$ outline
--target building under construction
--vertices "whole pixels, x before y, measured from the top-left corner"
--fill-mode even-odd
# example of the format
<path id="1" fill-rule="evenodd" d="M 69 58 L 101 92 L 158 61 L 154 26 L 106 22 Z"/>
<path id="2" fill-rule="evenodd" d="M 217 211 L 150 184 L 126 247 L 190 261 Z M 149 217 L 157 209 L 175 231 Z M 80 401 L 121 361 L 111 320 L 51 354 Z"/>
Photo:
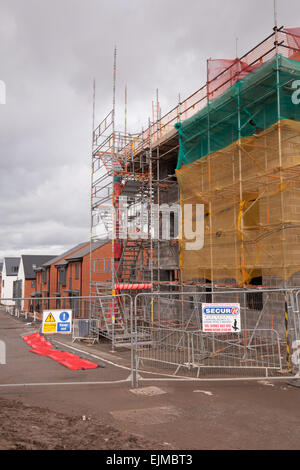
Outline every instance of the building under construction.
<path id="1" fill-rule="evenodd" d="M 231 60 L 207 60 L 207 83 L 162 117 L 158 98 L 153 107 L 153 114 L 147 129 L 133 135 L 115 130 L 115 98 L 112 110 L 93 131 L 91 211 L 91 243 L 105 235 L 112 239 L 111 257 L 107 260 L 93 258 L 91 250 L 91 295 L 145 292 L 214 292 L 224 288 L 275 287 L 300 286 L 300 92 L 296 94 L 300 83 L 300 29 L 275 28 L 270 35 L 242 57 Z M 204 243 L 202 249 L 186 249 L 190 241 L 184 231 L 185 204 L 200 204 L 204 206 L 203 219 Z M 165 225 L 161 205 L 180 203 L 183 216 L 178 234 L 176 228 L 177 213 L 171 211 L 169 219 L 170 240 L 160 236 Z M 106 262 L 111 266 L 112 278 L 110 283 L 95 283 L 95 275 Z M 196 224 L 196 211 L 190 214 L 190 225 Z M 128 226 L 124 228 L 124 220 L 128 220 Z M 114 90 L 116 69 L 114 65 Z"/>

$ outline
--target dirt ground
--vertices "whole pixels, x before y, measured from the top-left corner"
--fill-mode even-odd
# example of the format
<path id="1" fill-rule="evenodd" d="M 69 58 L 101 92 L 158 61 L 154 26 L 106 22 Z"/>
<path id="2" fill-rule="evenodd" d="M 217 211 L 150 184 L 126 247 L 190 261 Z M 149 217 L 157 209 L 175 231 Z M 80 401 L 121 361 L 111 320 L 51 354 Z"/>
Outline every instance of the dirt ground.
<path id="1" fill-rule="evenodd" d="M 72 371 L 48 358 L 31 353 L 22 336 L 29 333 L 35 325 L 28 325 L 0 310 L 0 339 L 5 341 L 7 350 L 7 364 L 0 366 L 0 449 L 33 449 L 162 450 L 284 450 L 300 448 L 300 389 L 287 384 L 287 378 L 276 380 L 206 381 L 184 381 L 142 372 L 139 389 L 131 389 L 130 366 L 127 355 L 119 351 L 112 353 L 108 344 L 101 344 L 89 346 L 80 343 L 74 343 L 67 337 L 52 340 L 56 347 L 63 348 L 98 363 L 100 367 L 92 370 Z"/>
<path id="2" fill-rule="evenodd" d="M 170 449 L 170 445 L 162 445 L 158 443 L 133 434 L 125 430 L 119 430 L 102 422 L 101 420 L 92 418 L 88 416 L 69 416 L 41 407 L 25 405 L 21 402 L 0 398 L 0 450 L 7 450 L 123 450 L 153 449 L 162 450 Z"/>

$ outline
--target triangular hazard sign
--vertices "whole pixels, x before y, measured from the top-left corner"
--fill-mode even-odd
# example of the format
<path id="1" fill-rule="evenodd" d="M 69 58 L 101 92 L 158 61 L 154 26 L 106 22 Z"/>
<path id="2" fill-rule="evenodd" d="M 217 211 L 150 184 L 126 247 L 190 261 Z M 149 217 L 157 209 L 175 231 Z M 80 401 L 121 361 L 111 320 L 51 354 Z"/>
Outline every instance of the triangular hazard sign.
<path id="1" fill-rule="evenodd" d="M 55 318 L 53 317 L 52 313 L 49 313 L 49 314 L 46 319 L 45 322 L 55 322 Z"/>

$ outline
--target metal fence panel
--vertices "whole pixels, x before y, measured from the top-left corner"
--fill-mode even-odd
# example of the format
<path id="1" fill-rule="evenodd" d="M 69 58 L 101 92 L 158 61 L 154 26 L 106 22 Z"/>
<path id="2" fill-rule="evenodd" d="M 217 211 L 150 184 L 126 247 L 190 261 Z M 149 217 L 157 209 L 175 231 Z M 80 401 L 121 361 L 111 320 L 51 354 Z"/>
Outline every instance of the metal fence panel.
<path id="1" fill-rule="evenodd" d="M 112 342 L 112 348 L 117 347 L 131 347 L 132 340 L 131 336 L 132 326 L 132 298 L 127 294 L 116 295 L 81 297 L 77 296 L 25 298 L 21 298 L 1 299 L 1 303 L 6 312 L 18 317 L 23 317 L 28 320 L 41 322 L 43 317 L 43 310 L 66 309 L 71 309 L 73 319 L 72 334 L 73 340 L 91 339 L 93 342 L 98 341 L 101 336 L 106 338 Z"/>
<path id="2" fill-rule="evenodd" d="M 138 371 L 142 369 L 190 377 L 220 377 L 273 376 L 285 373 L 300 373 L 300 316 L 299 311 L 300 289 L 261 289 L 251 290 L 239 289 L 210 291 L 206 285 L 183 292 L 140 293 L 135 295 L 133 308 L 133 298 L 127 294 L 85 297 L 73 297 L 26 299 L 1 299 L 2 306 L 9 313 L 29 321 L 42 321 L 42 311 L 59 308 L 72 309 L 73 313 L 72 339 L 98 341 L 101 336 L 106 337 L 112 344 L 112 348 L 127 348 L 131 350 L 131 370 L 132 376 L 138 377 Z M 203 331 L 202 307 L 204 303 L 231 304 L 236 303 L 240 304 L 241 326 L 239 331 L 216 333 Z"/>
<path id="3" fill-rule="evenodd" d="M 169 373 L 200 377 L 272 376 L 299 371 L 298 354 L 292 348 L 292 344 L 300 346 L 299 308 L 297 313 L 297 291 L 278 289 L 248 289 L 218 290 L 211 292 L 205 286 L 196 291 L 138 294 L 135 299 L 136 364 L 140 368 L 162 371 L 167 369 Z M 239 304 L 240 310 L 241 330 L 234 332 L 205 332 L 203 326 L 202 308 L 203 304 Z M 149 338 L 148 344 L 141 344 L 138 338 L 142 335 Z"/>

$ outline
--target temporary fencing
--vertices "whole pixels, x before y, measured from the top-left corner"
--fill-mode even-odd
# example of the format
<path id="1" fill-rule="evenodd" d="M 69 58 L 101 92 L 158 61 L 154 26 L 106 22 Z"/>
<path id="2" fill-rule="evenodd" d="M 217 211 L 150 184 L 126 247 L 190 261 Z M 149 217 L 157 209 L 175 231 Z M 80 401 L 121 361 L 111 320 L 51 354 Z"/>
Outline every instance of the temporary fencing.
<path id="1" fill-rule="evenodd" d="M 43 317 L 43 311 L 48 310 L 72 310 L 72 335 L 73 341 L 87 339 L 91 339 L 95 342 L 101 337 L 105 337 L 112 341 L 113 348 L 121 345 L 131 347 L 132 298 L 127 294 L 120 294 L 120 295 L 61 297 L 22 298 L 6 299 L 1 299 L 2 307 L 10 314 L 29 321 L 32 320 L 41 322 Z"/>
<path id="2" fill-rule="evenodd" d="M 210 292 L 204 287 L 202 292 L 196 291 L 192 292 L 137 294 L 135 301 L 135 326 L 137 338 L 142 335 L 148 339 L 148 344 L 139 344 L 138 338 L 135 343 L 137 378 L 139 370 L 144 369 L 162 372 L 168 370 L 168 374 L 179 374 L 191 377 L 215 377 L 276 376 L 286 373 L 296 373 L 299 369 L 299 362 L 295 347 L 299 345 L 299 313 L 295 308 L 296 293 L 292 290 L 242 289 Z M 211 330 L 206 331 L 203 322 L 203 305 L 216 307 L 216 304 L 224 307 L 238 304 L 240 308 L 240 327 L 229 331 L 223 331 L 217 319 Z"/>
<path id="3" fill-rule="evenodd" d="M 24 336 L 23 338 L 29 346 L 31 346 L 30 352 L 43 356 L 45 356 L 54 360 L 71 370 L 91 369 L 95 369 L 99 367 L 96 363 L 90 361 L 79 357 L 72 353 L 66 352 L 61 351 L 54 349 L 53 345 L 37 332 Z"/>
<path id="4" fill-rule="evenodd" d="M 138 293 L 133 300 L 129 295 L 76 298 L 78 309 L 73 311 L 72 339 L 97 341 L 103 336 L 112 342 L 112 348 L 119 346 L 121 354 L 126 347 L 125 357 L 131 363 L 131 374 L 138 386 L 139 374 L 147 372 L 193 378 L 275 377 L 300 373 L 300 336 L 299 289 L 238 289 L 222 290 L 215 287 L 213 293 L 207 284 L 186 292 Z M 231 324 L 229 330 L 224 331 L 217 320 L 208 329 L 203 312 L 205 308 L 228 308 L 238 306 L 239 310 L 236 322 Z M 25 312 L 15 305 L 2 305 L 2 308 L 12 315 L 29 320 L 42 321 L 42 311 Z M 118 322 L 111 311 L 110 323 L 105 316 L 108 311 L 104 304 L 113 309 L 115 303 L 120 307 Z M 46 342 L 40 339 L 39 349 L 45 349 L 52 354 Z M 74 305 L 70 297 L 64 308 Z M 52 298 L 46 298 L 42 300 L 51 304 Z M 70 358 L 64 357 L 55 358 L 65 360 Z"/>

